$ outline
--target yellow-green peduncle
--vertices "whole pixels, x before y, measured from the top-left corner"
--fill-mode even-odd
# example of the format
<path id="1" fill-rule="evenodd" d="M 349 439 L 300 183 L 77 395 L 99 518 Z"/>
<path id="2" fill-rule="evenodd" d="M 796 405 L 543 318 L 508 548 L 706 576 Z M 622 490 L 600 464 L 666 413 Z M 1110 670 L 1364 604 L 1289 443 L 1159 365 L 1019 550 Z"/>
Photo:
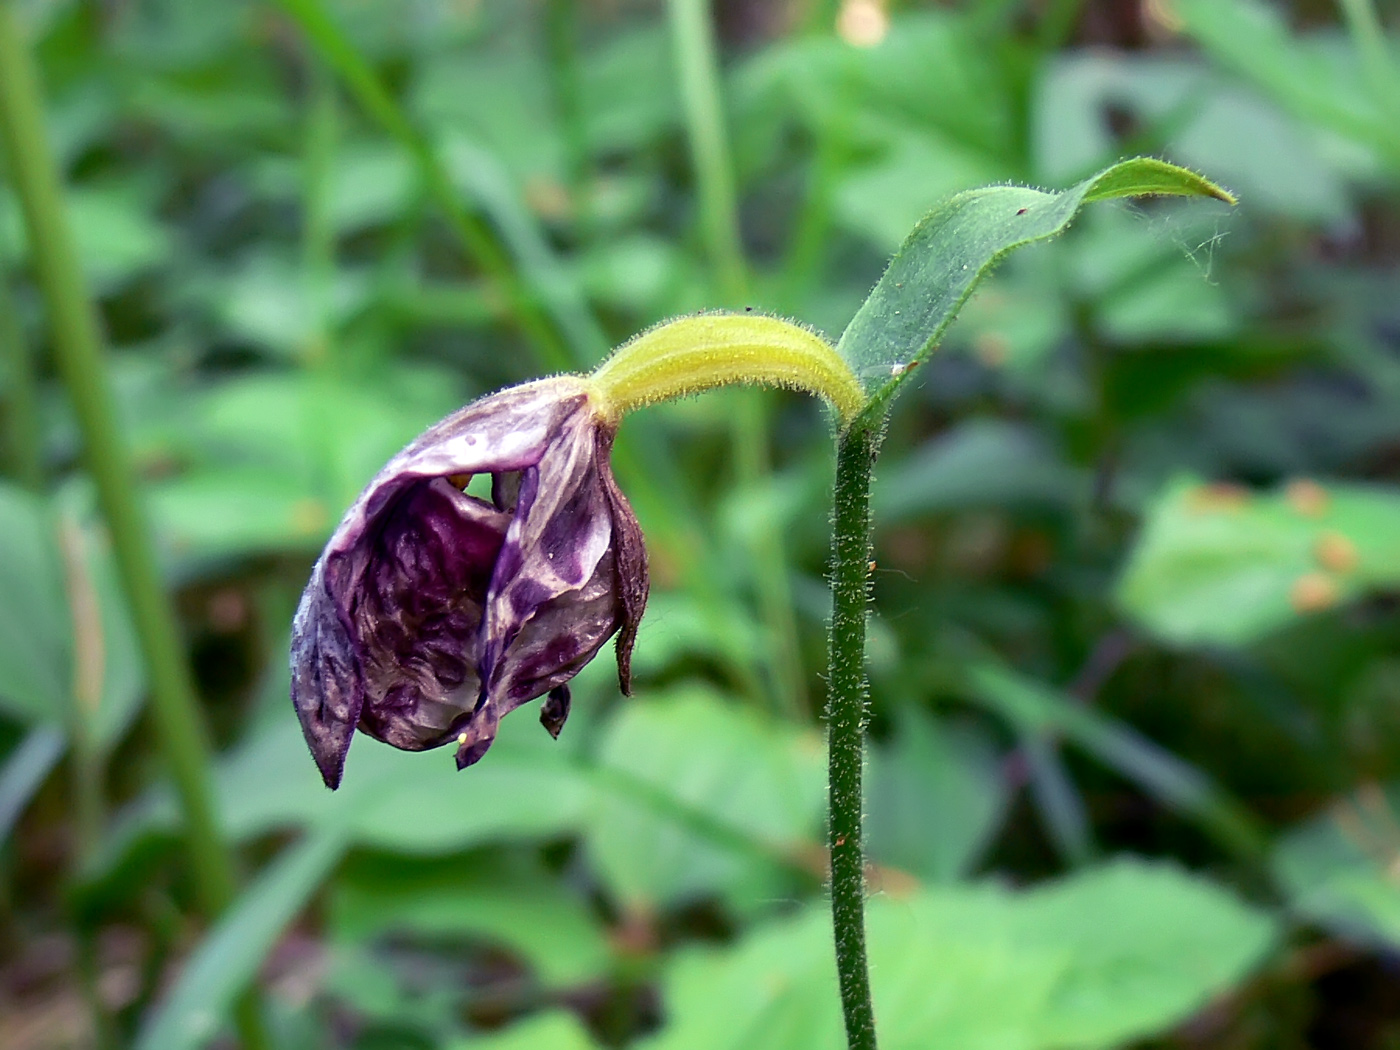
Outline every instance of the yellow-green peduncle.
<path id="1" fill-rule="evenodd" d="M 854 374 L 832 347 L 816 334 L 790 322 L 761 315 L 716 313 L 683 318 L 653 328 L 620 347 L 589 376 L 601 415 L 614 422 L 628 410 L 730 384 L 759 384 L 804 390 L 827 400 L 836 410 L 843 426 L 865 405 L 866 396 Z"/>

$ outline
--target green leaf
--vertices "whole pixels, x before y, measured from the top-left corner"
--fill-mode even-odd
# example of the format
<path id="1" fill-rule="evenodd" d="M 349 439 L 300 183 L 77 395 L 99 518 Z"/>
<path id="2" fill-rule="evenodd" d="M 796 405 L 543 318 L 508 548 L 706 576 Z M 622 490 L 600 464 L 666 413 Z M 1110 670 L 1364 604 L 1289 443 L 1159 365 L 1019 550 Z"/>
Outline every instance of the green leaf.
<path id="1" fill-rule="evenodd" d="M 1117 589 L 1117 600 L 1128 613 L 1159 638 L 1175 644 L 1245 645 L 1306 615 L 1352 599 L 1372 588 L 1400 584 L 1400 495 L 1393 490 L 1357 485 L 1323 485 L 1298 480 L 1275 493 L 1261 496 L 1233 486 L 1210 486 L 1182 478 L 1171 485 L 1152 507 Z"/>
<path id="2" fill-rule="evenodd" d="M 1344 937 L 1393 950 L 1400 946 L 1400 819 L 1400 784 L 1384 790 L 1371 786 L 1335 803 L 1328 811 L 1301 824 L 1278 841 L 1271 864 L 1274 877 L 1287 895 L 1293 910 Z"/>
<path id="3" fill-rule="evenodd" d="M 968 874 L 1001 826 L 1009 799 L 995 749 L 986 738 L 963 726 L 945 726 L 912 706 L 897 708 L 897 731 L 891 746 L 873 749 L 870 756 L 867 828 L 869 856 L 879 863 L 904 870 L 933 882 L 951 882 Z"/>
<path id="4" fill-rule="evenodd" d="M 970 508 L 1038 506 L 1065 507 L 1083 496 L 1087 480 L 1049 447 L 1041 434 L 1024 425 L 1002 420 L 973 418 L 964 421 L 921 446 L 906 458 L 883 466 L 874 484 L 872 499 L 875 520 L 883 526 L 919 514 L 956 511 Z"/>
<path id="5" fill-rule="evenodd" d="M 606 883 L 621 900 L 643 910 L 719 891 L 742 905 L 770 897 L 789 881 L 782 858 L 816 842 L 822 809 L 821 747 L 815 736 L 773 721 L 699 687 L 665 697 L 628 703 L 605 730 L 599 752 L 594 800 L 588 815 L 588 852 Z"/>
<path id="6" fill-rule="evenodd" d="M 299 913 L 343 855 L 347 842 L 339 829 L 326 828 L 285 849 L 244 892 L 187 961 L 177 981 L 147 1021 L 137 1041 L 137 1050 L 192 1050 L 205 1045 L 218 1031 L 231 1002 L 248 986 L 283 930 Z"/>
<path id="7" fill-rule="evenodd" d="M 1061 733 L 1067 740 L 1135 784 L 1164 805 L 1197 821 L 1228 849 L 1254 860 L 1263 848 L 1263 835 L 1251 815 L 1203 772 L 1110 717 L 1074 701 L 1070 696 L 998 663 L 987 661 L 975 664 L 967 669 L 968 697 L 1003 718 L 1025 737 L 1040 738 Z"/>
<path id="8" fill-rule="evenodd" d="M 1098 200 L 1151 194 L 1209 196 L 1233 203 L 1232 195 L 1197 174 L 1156 159 L 1140 158 L 1118 164 L 1068 190 L 1056 194 L 1012 186 L 990 187 L 956 194 L 927 215 L 905 241 L 876 288 L 851 321 L 837 348 L 873 397 L 875 407 L 886 401 L 938 342 L 978 281 L 1006 254 L 1016 247 L 1056 235 L 1067 227 L 1083 204 Z"/>
<path id="9" fill-rule="evenodd" d="M 423 862 L 402 858 L 357 864 L 339 878 L 330 900 L 330 927 L 337 940 L 368 942 L 386 933 L 419 935 L 436 943 L 452 938 L 503 946 L 529 963 L 544 985 L 555 987 L 578 984 L 604 976 L 611 966 L 612 954 L 605 935 L 587 900 L 564 881 L 547 873 L 533 857 L 495 852 Z"/>
<path id="10" fill-rule="evenodd" d="M 1330 132 L 1339 132 L 1387 151 L 1393 160 L 1400 156 L 1400 139 L 1393 125 L 1371 98 L 1354 51 L 1340 50 L 1330 54 L 1318 41 L 1292 36 L 1282 11 L 1260 0 L 1176 0 L 1173 9 L 1186 30 L 1216 61 L 1244 76 L 1297 115 L 1317 123 Z"/>
<path id="11" fill-rule="evenodd" d="M 98 749 L 111 747 L 132 719 L 145 687 L 141 663 L 105 534 L 82 524 L 68 499 L 52 502 L 5 483 L 0 485 L 0 633 L 0 710 L 25 722 L 59 724 L 70 730 L 79 721 Z M 80 626 L 84 649 L 81 670 L 75 655 L 75 625 Z M 80 702 L 74 693 L 81 685 L 100 687 Z"/>
<path id="12" fill-rule="evenodd" d="M 52 726 L 40 726 L 29 731 L 0 765 L 0 847 L 4 844 L 15 823 L 66 750 L 66 740 L 62 731 Z"/>
<path id="13" fill-rule="evenodd" d="M 1172 866 L 1125 859 L 1020 893 L 989 885 L 929 890 L 907 901 L 882 896 L 871 900 L 868 913 L 872 981 L 881 1046 L 893 1050 L 946 1046 L 966 1050 L 1039 1050 L 1108 1048 L 1179 1024 L 1242 979 L 1261 962 L 1275 939 L 1275 922 L 1208 881 L 1189 876 Z M 752 935 L 729 951 L 692 952 L 683 957 L 666 982 L 671 1023 L 659 1036 L 642 1044 L 648 1050 L 739 1050 L 836 1050 L 844 1046 L 826 908 L 817 907 Z"/>
<path id="14" fill-rule="evenodd" d="M 555 1011 L 542 1014 L 517 1023 L 502 1031 L 486 1036 L 456 1040 L 448 1044 L 448 1050 L 593 1050 L 597 1045 L 573 1015 L 562 1011 Z"/>

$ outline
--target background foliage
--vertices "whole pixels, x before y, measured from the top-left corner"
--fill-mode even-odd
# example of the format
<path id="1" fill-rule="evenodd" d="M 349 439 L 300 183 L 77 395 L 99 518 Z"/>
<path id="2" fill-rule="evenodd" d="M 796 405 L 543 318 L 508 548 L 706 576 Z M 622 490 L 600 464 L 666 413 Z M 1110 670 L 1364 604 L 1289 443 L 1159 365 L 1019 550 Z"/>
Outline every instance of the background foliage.
<path id="1" fill-rule="evenodd" d="M 896 409 L 878 477 L 870 797 L 872 979 L 886 1048 L 1386 1048 L 1400 1045 L 1400 211 L 1400 52 L 1364 0 L 1092 0 L 715 4 L 727 139 L 704 134 L 703 42 L 677 0 L 226 2 L 29 0 L 15 5 L 38 52 L 73 225 L 112 348 L 111 366 L 218 754 L 218 812 L 244 863 L 244 892 L 220 923 L 200 916 L 161 755 L 143 715 L 144 677 L 30 275 L 18 203 L 0 184 L 6 476 L 0 496 L 0 1046 L 193 1047 L 227 1035 L 227 1005 L 258 985 L 274 1042 L 285 1047 L 780 1050 L 841 1045 L 823 892 L 822 668 L 831 440 L 820 408 L 783 393 L 726 392 L 639 413 L 618 438 L 619 473 L 649 536 L 655 591 L 635 656 L 639 697 L 622 702 L 606 666 L 582 674 L 568 731 L 555 744 L 522 713 L 471 772 L 360 739 L 338 794 L 321 788 L 286 699 L 289 615 L 327 531 L 375 468 L 421 428 L 469 398 L 545 371 L 586 367 L 634 331 L 687 310 L 752 306 L 840 333 L 913 223 L 946 193 L 994 181 L 1064 187 L 1127 153 L 1150 151 L 1219 178 L 1243 204 L 1095 205 L 1066 236 L 1020 253 L 981 289 Z M 33 359 L 38 411 L 29 423 L 21 355 Z"/>

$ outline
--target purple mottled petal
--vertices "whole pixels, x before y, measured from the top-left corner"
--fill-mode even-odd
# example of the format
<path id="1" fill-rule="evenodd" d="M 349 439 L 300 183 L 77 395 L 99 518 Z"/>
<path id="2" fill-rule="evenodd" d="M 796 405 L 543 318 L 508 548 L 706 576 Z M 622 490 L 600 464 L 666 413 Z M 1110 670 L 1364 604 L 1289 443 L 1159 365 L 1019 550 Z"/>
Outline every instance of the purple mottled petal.
<path id="1" fill-rule="evenodd" d="M 327 786 L 335 789 L 341 780 L 346 754 L 364 702 L 365 693 L 355 646 L 335 604 L 326 589 L 321 561 L 317 563 L 294 620 L 291 660 L 291 698 L 309 747 Z"/>
<path id="2" fill-rule="evenodd" d="M 610 472 L 613 429 L 597 419 L 586 380 L 562 376 L 513 388 L 474 403 L 428 430 L 386 465 L 346 513 L 318 562 L 294 623 L 292 696 L 308 742 L 328 786 L 338 785 L 355 727 L 401 749 L 420 750 L 456 741 L 459 769 L 480 760 L 496 736 L 500 718 L 524 702 L 549 693 L 540 719 L 555 736 L 569 714 L 568 682 L 617 631 L 619 675 L 625 692 L 629 684 L 628 659 L 647 595 L 646 557 L 639 526 Z M 491 501 L 465 494 L 458 486 L 473 474 L 491 475 Z"/>
<path id="3" fill-rule="evenodd" d="M 596 436 L 604 492 L 612 513 L 614 554 L 621 622 L 616 644 L 616 654 L 620 689 L 624 695 L 631 695 L 631 655 L 649 594 L 649 576 L 646 549 L 641 528 L 630 506 L 614 480 L 609 461 L 615 431 L 600 427 Z"/>
<path id="4" fill-rule="evenodd" d="M 458 746 L 455 757 L 456 766 L 459 771 L 473 765 L 483 757 L 495 738 L 498 728 L 500 714 L 488 700 L 479 707 L 457 737 Z"/>
<path id="5" fill-rule="evenodd" d="M 520 659 L 534 654 L 530 645 L 524 653 L 516 653 L 517 636 L 537 616 L 552 609 L 564 612 L 569 623 L 581 624 L 587 637 L 574 646 L 561 639 L 556 653 L 561 663 L 572 667 L 586 648 L 580 667 L 617 627 L 611 609 L 605 601 L 592 608 L 595 594 L 585 592 L 609 548 L 612 532 L 611 511 L 600 485 L 593 432 L 597 426 L 589 405 L 564 422 L 548 455 L 534 468 L 523 471 L 516 510 L 495 568 L 485 614 L 481 671 L 487 693 L 507 711 L 558 684 L 557 680 L 542 681 L 537 689 L 515 671 Z"/>

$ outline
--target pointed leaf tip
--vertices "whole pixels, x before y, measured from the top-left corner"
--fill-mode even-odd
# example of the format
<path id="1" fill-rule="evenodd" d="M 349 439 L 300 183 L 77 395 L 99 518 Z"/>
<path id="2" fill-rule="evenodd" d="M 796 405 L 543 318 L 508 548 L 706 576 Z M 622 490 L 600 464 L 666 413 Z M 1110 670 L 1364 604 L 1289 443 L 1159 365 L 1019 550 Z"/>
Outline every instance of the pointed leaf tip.
<path id="1" fill-rule="evenodd" d="M 1067 228 L 1085 202 L 1146 195 L 1201 196 L 1236 204 L 1233 194 L 1193 171 L 1153 158 L 1137 158 L 1119 163 L 1060 193 L 1015 186 L 991 186 L 959 193 L 941 202 L 919 222 L 892 259 L 883 277 L 845 330 L 836 349 L 870 397 L 859 419 L 878 420 L 892 396 L 937 344 L 980 279 L 1004 256 L 1017 247 L 1055 236 Z"/>

